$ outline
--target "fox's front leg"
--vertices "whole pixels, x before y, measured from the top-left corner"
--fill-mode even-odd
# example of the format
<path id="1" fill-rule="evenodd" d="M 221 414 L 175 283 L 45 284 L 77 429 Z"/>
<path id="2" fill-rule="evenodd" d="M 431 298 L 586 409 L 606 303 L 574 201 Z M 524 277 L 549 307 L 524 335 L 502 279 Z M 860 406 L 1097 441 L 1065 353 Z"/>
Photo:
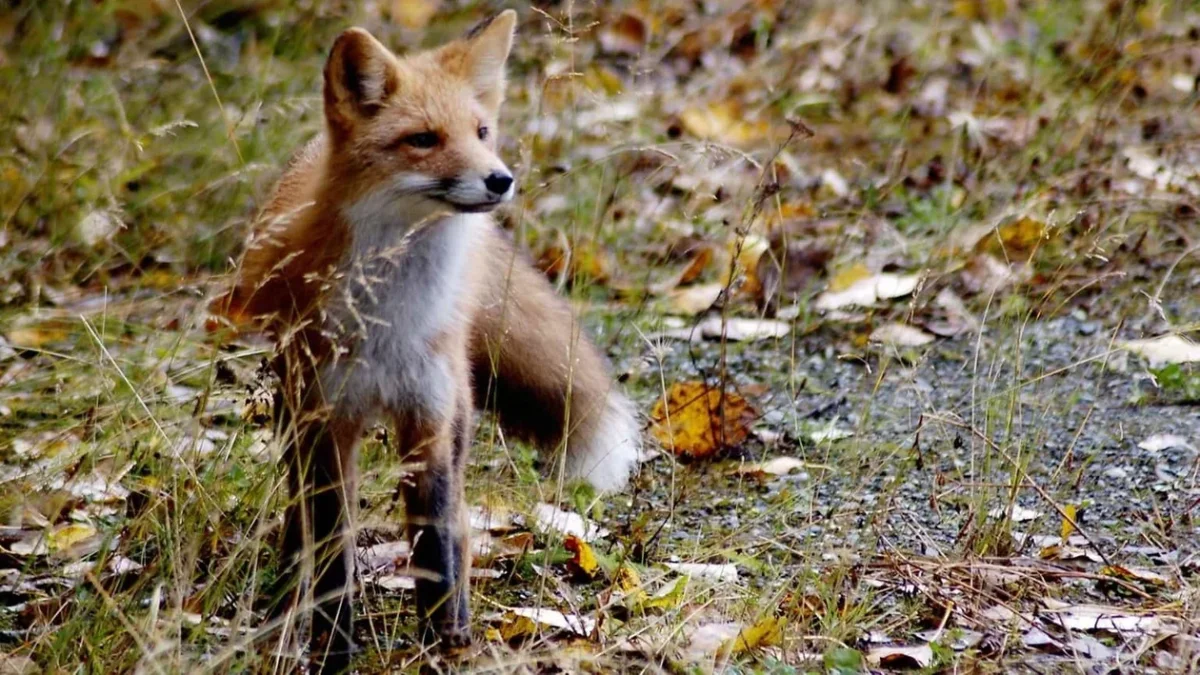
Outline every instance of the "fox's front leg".
<path id="1" fill-rule="evenodd" d="M 465 362 L 457 375 L 453 407 L 443 419 L 431 420 L 405 414 L 397 419 L 398 435 L 404 442 L 407 456 L 424 465 L 405 487 L 408 533 L 412 547 L 412 565 L 416 575 L 416 598 L 422 643 L 429 644 L 439 641 L 448 648 L 470 644 L 469 619 L 469 573 L 470 559 L 463 479 L 466 457 L 473 434 L 471 397 Z"/>
<path id="2" fill-rule="evenodd" d="M 285 517 L 284 556 L 290 566 L 285 570 L 286 597 L 277 599 L 277 616 L 284 610 L 296 611 L 299 618 L 312 609 L 311 634 L 311 654 L 318 671 L 337 674 L 346 670 L 353 652 L 353 626 L 354 534 L 351 526 L 356 512 L 357 475 L 355 451 L 365 423 L 359 418 L 328 416 L 315 409 L 315 402 L 309 401 L 298 413 L 288 415 L 292 427 L 285 430 L 284 459 L 288 466 L 289 500 Z M 312 584 L 312 605 L 306 602 L 304 588 Z"/>

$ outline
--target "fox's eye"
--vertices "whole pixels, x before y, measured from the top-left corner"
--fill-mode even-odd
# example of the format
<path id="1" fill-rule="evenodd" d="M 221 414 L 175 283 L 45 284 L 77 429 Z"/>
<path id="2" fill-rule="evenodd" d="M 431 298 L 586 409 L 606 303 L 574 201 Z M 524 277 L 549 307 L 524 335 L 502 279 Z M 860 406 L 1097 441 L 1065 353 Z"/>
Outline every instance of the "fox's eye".
<path id="1" fill-rule="evenodd" d="M 478 129 L 478 138 L 481 140 L 486 140 L 489 136 L 489 129 L 486 125 L 481 125 Z"/>
<path id="2" fill-rule="evenodd" d="M 429 149 L 437 146 L 440 140 L 439 136 L 436 132 L 428 131 L 406 135 L 402 138 L 401 142 L 414 148 Z"/>

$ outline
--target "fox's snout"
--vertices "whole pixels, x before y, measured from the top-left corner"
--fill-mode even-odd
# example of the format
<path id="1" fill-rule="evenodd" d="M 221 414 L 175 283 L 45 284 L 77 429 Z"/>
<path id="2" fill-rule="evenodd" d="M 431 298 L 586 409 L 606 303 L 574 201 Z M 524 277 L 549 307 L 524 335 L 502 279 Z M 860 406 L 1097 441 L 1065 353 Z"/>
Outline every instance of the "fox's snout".
<path id="1" fill-rule="evenodd" d="M 510 201 L 514 194 L 514 177 L 506 167 L 491 170 L 485 173 L 471 173 L 453 178 L 444 182 L 444 200 L 460 210 L 472 212 L 489 211 L 501 204 Z"/>

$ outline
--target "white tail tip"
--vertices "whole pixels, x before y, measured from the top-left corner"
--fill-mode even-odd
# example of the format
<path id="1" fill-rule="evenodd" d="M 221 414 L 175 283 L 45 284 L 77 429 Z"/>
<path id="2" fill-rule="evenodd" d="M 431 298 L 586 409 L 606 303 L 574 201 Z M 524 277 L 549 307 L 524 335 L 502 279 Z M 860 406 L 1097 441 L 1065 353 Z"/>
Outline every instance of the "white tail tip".
<path id="1" fill-rule="evenodd" d="M 609 395 L 602 417 L 592 429 L 590 434 L 571 438 L 566 459 L 566 472 L 568 477 L 584 479 L 599 491 L 608 492 L 619 491 L 626 486 L 638 463 L 641 444 L 640 426 L 636 420 L 633 407 L 629 400 L 619 392 L 613 391 Z"/>

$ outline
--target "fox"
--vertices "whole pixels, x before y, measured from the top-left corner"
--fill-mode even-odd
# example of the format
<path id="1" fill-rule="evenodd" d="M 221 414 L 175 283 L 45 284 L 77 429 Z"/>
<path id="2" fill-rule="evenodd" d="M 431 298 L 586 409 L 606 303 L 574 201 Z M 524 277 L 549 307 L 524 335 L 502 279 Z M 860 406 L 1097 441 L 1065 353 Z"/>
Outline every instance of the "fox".
<path id="1" fill-rule="evenodd" d="M 419 468 L 402 486 L 421 642 L 451 648 L 470 644 L 468 583 L 470 563 L 464 480 L 477 409 L 494 412 L 503 431 L 553 454 L 556 478 L 583 479 L 602 494 L 624 490 L 635 470 L 642 441 L 634 407 L 612 378 L 606 358 L 582 332 L 570 306 L 492 219 L 491 212 L 514 198 L 517 180 L 498 154 L 498 122 L 506 87 L 506 65 L 516 32 L 517 14 L 508 9 L 482 22 L 464 36 L 430 50 L 399 56 L 362 28 L 350 28 L 336 37 L 323 69 L 324 128 L 293 156 L 253 224 L 232 281 L 210 308 L 236 326 L 265 333 L 276 344 L 272 366 L 278 377 L 279 429 L 290 497 L 282 531 L 291 594 L 277 612 L 307 619 L 310 655 L 324 673 L 345 670 L 356 647 L 353 640 L 354 548 L 358 477 L 356 453 L 362 437 L 377 421 L 391 422 L 395 447 Z"/>

